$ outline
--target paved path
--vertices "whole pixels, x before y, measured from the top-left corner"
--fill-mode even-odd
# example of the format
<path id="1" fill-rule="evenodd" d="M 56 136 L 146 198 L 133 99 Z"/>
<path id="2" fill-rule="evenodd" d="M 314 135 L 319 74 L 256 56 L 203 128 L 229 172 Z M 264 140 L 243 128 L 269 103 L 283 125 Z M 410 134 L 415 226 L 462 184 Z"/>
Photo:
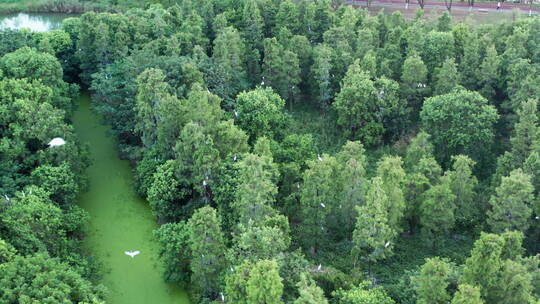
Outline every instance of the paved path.
<path id="1" fill-rule="evenodd" d="M 488 12 L 497 11 L 497 2 L 489 3 L 476 3 L 471 9 L 467 2 L 454 1 L 452 5 L 452 10 L 467 11 Z M 374 0 L 370 3 L 372 7 L 386 7 L 405 8 L 406 3 L 405 0 Z M 520 8 L 524 13 L 529 13 L 529 4 L 507 3 L 501 3 L 501 11 L 511 11 L 515 8 Z M 437 9 L 446 9 L 445 2 L 424 1 L 424 8 Z M 345 0 L 345 4 L 357 6 L 367 6 L 367 0 Z M 410 0 L 409 9 L 415 9 L 420 8 L 417 0 Z M 533 8 L 531 14 L 540 14 L 540 9 L 537 8 Z"/>

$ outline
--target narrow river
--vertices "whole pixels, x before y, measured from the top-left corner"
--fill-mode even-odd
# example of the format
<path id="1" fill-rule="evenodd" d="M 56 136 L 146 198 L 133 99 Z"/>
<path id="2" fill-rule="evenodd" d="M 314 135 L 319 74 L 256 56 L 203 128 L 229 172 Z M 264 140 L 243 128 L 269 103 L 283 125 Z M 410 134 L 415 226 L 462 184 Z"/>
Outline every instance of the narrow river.
<path id="1" fill-rule="evenodd" d="M 172 285 L 166 284 L 162 278 L 162 266 L 158 257 L 159 244 L 152 238 L 152 232 L 157 226 L 147 202 L 136 195 L 132 183 L 133 177 L 129 162 L 118 159 L 113 138 L 107 134 L 108 127 L 101 124 L 100 118 L 91 111 L 91 101 L 88 95 L 83 94 L 79 100 L 79 106 L 73 117 L 76 132 L 80 140 L 89 144 L 92 163 L 88 170 L 89 184 L 89 191 L 81 196 L 78 204 L 91 215 L 85 240 L 85 249 L 95 255 L 102 264 L 104 274 L 102 283 L 109 289 L 107 304 L 184 304 L 189 303 L 186 293 Z M 140 254 L 132 258 L 123 252 L 139 250 Z"/>

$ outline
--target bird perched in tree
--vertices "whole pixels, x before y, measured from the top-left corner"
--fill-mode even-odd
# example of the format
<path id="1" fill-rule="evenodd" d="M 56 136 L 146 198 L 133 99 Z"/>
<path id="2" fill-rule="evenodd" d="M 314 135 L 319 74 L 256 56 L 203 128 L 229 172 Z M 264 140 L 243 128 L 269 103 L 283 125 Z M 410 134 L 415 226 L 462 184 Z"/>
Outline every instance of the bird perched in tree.
<path id="1" fill-rule="evenodd" d="M 50 148 L 55 147 L 61 146 L 65 144 L 66 142 L 63 138 L 57 137 L 58 138 L 53 138 L 48 144 Z"/>

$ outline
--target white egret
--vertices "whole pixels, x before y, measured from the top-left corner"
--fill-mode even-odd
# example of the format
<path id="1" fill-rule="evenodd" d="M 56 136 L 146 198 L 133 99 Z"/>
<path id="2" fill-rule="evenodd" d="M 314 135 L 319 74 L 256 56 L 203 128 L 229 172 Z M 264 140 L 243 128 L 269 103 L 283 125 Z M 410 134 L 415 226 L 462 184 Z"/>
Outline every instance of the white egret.
<path id="1" fill-rule="evenodd" d="M 321 271 L 322 265 L 323 264 L 319 264 L 317 268 L 317 271 Z"/>
<path id="2" fill-rule="evenodd" d="M 57 137 L 58 138 L 53 138 L 48 144 L 50 148 L 64 145 L 66 142 L 63 138 Z"/>
<path id="3" fill-rule="evenodd" d="M 321 154 L 317 154 L 318 160 L 321 161 L 323 160 L 321 156 L 319 155 Z"/>
<path id="4" fill-rule="evenodd" d="M 380 99 L 384 98 L 385 94 L 384 89 L 381 89 L 378 94 L 378 98 Z"/>
<path id="5" fill-rule="evenodd" d="M 203 180 L 203 186 L 206 187 L 207 185 L 207 184 L 206 180 Z"/>
<path id="6" fill-rule="evenodd" d="M 388 242 L 385 243 L 384 247 L 387 248 L 390 244 L 389 240 Z"/>
<path id="7" fill-rule="evenodd" d="M 540 219 L 540 217 L 538 216 L 536 216 L 535 219 L 538 220 Z"/>
<path id="8" fill-rule="evenodd" d="M 235 117 L 238 117 L 238 113 L 235 109 L 234 112 Z"/>
<path id="9" fill-rule="evenodd" d="M 237 155 L 235 154 L 233 158 L 233 161 L 236 161 L 237 159 Z"/>
<path id="10" fill-rule="evenodd" d="M 10 199 L 5 193 L 4 195 L 4 199 L 5 197 L 6 201 L 10 201 Z"/>
<path id="11" fill-rule="evenodd" d="M 133 258 L 137 255 L 140 254 L 140 251 L 136 250 L 137 251 L 125 251 L 125 254 L 131 257 L 132 258 Z"/>
<path id="12" fill-rule="evenodd" d="M 225 298 L 223 292 L 220 292 L 221 301 L 224 302 L 225 302 Z"/>
<path id="13" fill-rule="evenodd" d="M 326 207 L 324 203 L 320 203 L 321 207 L 325 208 Z"/>

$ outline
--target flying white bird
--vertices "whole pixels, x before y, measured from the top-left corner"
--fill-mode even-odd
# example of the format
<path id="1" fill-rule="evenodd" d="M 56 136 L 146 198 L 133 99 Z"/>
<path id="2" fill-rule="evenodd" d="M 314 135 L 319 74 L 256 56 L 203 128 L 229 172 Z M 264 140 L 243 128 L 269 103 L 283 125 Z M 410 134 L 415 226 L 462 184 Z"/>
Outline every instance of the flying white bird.
<path id="1" fill-rule="evenodd" d="M 320 271 L 322 267 L 322 264 L 319 264 L 317 268 L 317 271 Z"/>
<path id="2" fill-rule="evenodd" d="M 321 207 L 325 208 L 326 207 L 324 203 L 320 203 Z"/>
<path id="3" fill-rule="evenodd" d="M 125 251 L 125 254 L 131 257 L 132 258 L 133 258 L 137 255 L 140 254 L 140 251 L 136 250 L 137 251 Z"/>
<path id="4" fill-rule="evenodd" d="M 55 147 L 64 145 L 66 143 L 64 139 L 59 137 L 55 138 L 54 138 L 48 143 L 49 147 Z"/>

